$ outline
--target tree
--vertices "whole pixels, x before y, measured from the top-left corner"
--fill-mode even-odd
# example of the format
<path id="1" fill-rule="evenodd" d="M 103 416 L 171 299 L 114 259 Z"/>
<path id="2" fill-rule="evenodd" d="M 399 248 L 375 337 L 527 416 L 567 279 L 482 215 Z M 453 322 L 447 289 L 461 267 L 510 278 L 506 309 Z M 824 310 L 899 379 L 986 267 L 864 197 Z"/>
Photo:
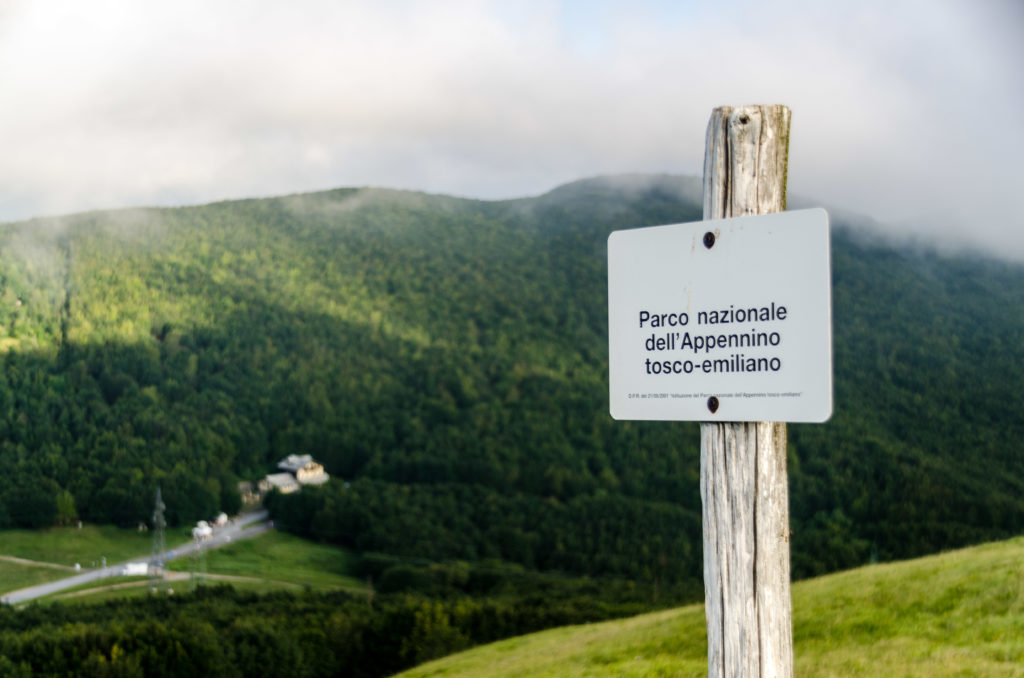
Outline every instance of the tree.
<path id="1" fill-rule="evenodd" d="M 60 490 L 53 480 L 33 475 L 23 480 L 21 484 L 9 490 L 6 494 L 6 499 L 3 503 L 7 506 L 7 512 L 13 525 L 31 529 L 51 526 L 55 524 L 58 516 L 58 506 L 57 497 Z"/>

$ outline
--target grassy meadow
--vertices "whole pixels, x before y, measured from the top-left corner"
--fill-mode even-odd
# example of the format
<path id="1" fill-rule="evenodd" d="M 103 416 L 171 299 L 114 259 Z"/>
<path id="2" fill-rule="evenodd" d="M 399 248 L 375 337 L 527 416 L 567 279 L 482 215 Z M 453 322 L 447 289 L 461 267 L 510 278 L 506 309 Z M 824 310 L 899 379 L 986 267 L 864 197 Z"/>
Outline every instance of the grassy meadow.
<path id="1" fill-rule="evenodd" d="M 82 528 L 72 527 L 55 527 L 35 530 L 19 529 L 0 531 L 0 555 L 9 556 L 70 567 L 78 563 L 83 567 L 98 566 L 104 556 L 110 564 L 150 553 L 153 536 L 149 533 L 103 525 L 84 524 Z M 178 538 L 168 533 L 168 542 Z"/>
<path id="2" fill-rule="evenodd" d="M 324 590 L 343 588 L 360 590 L 365 588 L 365 583 L 351 576 L 355 558 L 349 552 L 339 548 L 317 544 L 283 532 L 271 531 L 257 537 L 238 541 L 228 546 L 207 552 L 206 557 L 206 572 L 210 575 L 220 575 L 225 579 L 213 580 L 216 584 L 222 581 L 244 588 L 246 583 L 259 584 L 267 588 L 296 587 Z M 170 562 L 169 569 L 181 572 L 190 572 L 191 562 L 186 558 Z M 238 578 L 235 582 L 228 578 Z"/>
<path id="3" fill-rule="evenodd" d="M 354 564 L 352 555 L 343 549 L 316 544 L 285 533 L 270 531 L 256 537 L 242 540 L 206 553 L 205 573 L 209 584 L 229 584 L 239 589 L 259 592 L 282 588 L 321 590 L 343 589 L 362 590 L 366 584 L 350 575 Z M 12 530 L 0 532 L 0 594 L 73 575 L 75 562 L 84 568 L 99 566 L 103 558 L 112 564 L 150 553 L 152 534 L 107 526 L 85 525 L 81 528 L 54 528 L 42 530 Z M 110 578 L 89 586 L 56 594 L 52 599 L 97 602 L 113 597 L 137 595 L 146 589 L 146 580 Z M 185 558 L 170 562 L 167 568 L 181 577 L 187 577 L 191 569 L 191 559 Z M 188 541 L 185 531 L 168 531 L 166 539 L 168 547 Z M 190 582 L 179 579 L 171 586 L 188 587 Z"/>
<path id="4" fill-rule="evenodd" d="M 75 563 L 84 568 L 100 567 L 104 557 L 111 564 L 149 553 L 151 549 L 151 535 L 147 532 L 86 524 L 81 527 L 55 527 L 37 530 L 17 529 L 0 531 L 0 594 L 74 575 Z"/>
<path id="5" fill-rule="evenodd" d="M 870 566 L 797 583 L 793 587 L 795 675 L 808 677 L 901 676 L 1024 676 L 1024 537 L 910 561 Z M 562 628 L 499 642 L 429 663 L 402 674 L 404 678 L 444 677 L 449 678 L 586 676 L 591 677 L 706 676 L 706 636 L 703 606 L 697 605 L 610 622 Z"/>
<path id="6" fill-rule="evenodd" d="M 50 567 L 31 565 L 0 559 L 0 594 L 56 580 L 74 574 L 73 570 L 66 570 Z"/>

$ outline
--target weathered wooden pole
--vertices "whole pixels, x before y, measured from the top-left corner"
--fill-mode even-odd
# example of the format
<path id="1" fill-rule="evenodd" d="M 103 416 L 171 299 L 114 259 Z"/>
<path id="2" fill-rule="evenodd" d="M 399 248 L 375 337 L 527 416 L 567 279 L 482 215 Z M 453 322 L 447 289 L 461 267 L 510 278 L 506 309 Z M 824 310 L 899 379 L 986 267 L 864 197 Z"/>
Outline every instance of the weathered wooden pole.
<path id="1" fill-rule="evenodd" d="M 786 424 L 766 422 L 701 423 L 701 485 L 709 677 L 792 677 L 793 670 L 790 584 L 788 487 L 786 469 Z M 707 220 L 775 212 L 785 210 L 790 111 L 783 106 L 716 107 L 708 125 L 705 150 L 703 219 Z"/>

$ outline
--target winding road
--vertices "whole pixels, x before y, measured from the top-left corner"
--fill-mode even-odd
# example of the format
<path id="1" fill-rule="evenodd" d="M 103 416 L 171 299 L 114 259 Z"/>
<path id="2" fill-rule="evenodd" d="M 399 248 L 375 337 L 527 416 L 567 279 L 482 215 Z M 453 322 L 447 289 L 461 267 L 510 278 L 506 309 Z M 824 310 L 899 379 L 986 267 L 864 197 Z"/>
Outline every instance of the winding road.
<path id="1" fill-rule="evenodd" d="M 206 550 L 221 547 L 235 541 L 252 537 L 263 533 L 270 527 L 267 511 L 261 510 L 239 516 L 237 520 L 221 527 L 215 527 L 211 537 L 199 543 L 192 541 L 168 550 L 161 559 L 164 563 L 191 555 L 199 548 Z M 110 577 L 123 575 L 127 564 L 149 563 L 153 560 L 152 555 L 133 559 L 116 564 L 83 572 L 70 577 L 10 592 L 0 597 L 0 603 L 13 605 L 23 603 L 34 599 Z"/>

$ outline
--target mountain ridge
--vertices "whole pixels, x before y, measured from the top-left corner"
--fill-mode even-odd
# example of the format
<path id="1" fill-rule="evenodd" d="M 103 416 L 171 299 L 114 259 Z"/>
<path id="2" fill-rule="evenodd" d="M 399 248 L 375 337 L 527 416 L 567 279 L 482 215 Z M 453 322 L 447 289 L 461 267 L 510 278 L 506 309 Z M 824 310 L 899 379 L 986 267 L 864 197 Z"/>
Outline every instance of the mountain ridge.
<path id="1" fill-rule="evenodd" d="M 530 199 L 483 201 L 383 189 L 343 189 L 184 207 L 88 213 L 56 220 L 43 233 L 40 220 L 0 226 L 0 346 L 6 346 L 0 388 L 0 460 L 29 482 L 27 490 L 0 479 L 0 525 L 84 519 L 132 525 L 150 516 L 154 487 L 162 485 L 172 522 L 186 522 L 238 504 L 233 484 L 271 469 L 288 452 L 310 452 L 351 485 L 348 497 L 335 488 L 303 493 L 302 508 L 279 506 L 284 523 L 305 534 L 362 550 L 431 558 L 499 558 L 533 567 L 684 582 L 689 591 L 700 578 L 696 428 L 689 424 L 611 422 L 607 406 L 606 237 L 613 229 L 700 220 L 699 183 L 695 178 L 631 176 L 579 180 Z M 1016 534 L 1024 521 L 1018 440 L 1024 425 L 1011 403 L 1022 372 L 1022 267 L 893 248 L 840 221 L 833 228 L 836 417 L 824 427 L 791 426 L 789 447 L 795 573 L 801 576 Z M 433 540 L 420 539 L 401 514 L 414 508 L 432 527 Z"/>

